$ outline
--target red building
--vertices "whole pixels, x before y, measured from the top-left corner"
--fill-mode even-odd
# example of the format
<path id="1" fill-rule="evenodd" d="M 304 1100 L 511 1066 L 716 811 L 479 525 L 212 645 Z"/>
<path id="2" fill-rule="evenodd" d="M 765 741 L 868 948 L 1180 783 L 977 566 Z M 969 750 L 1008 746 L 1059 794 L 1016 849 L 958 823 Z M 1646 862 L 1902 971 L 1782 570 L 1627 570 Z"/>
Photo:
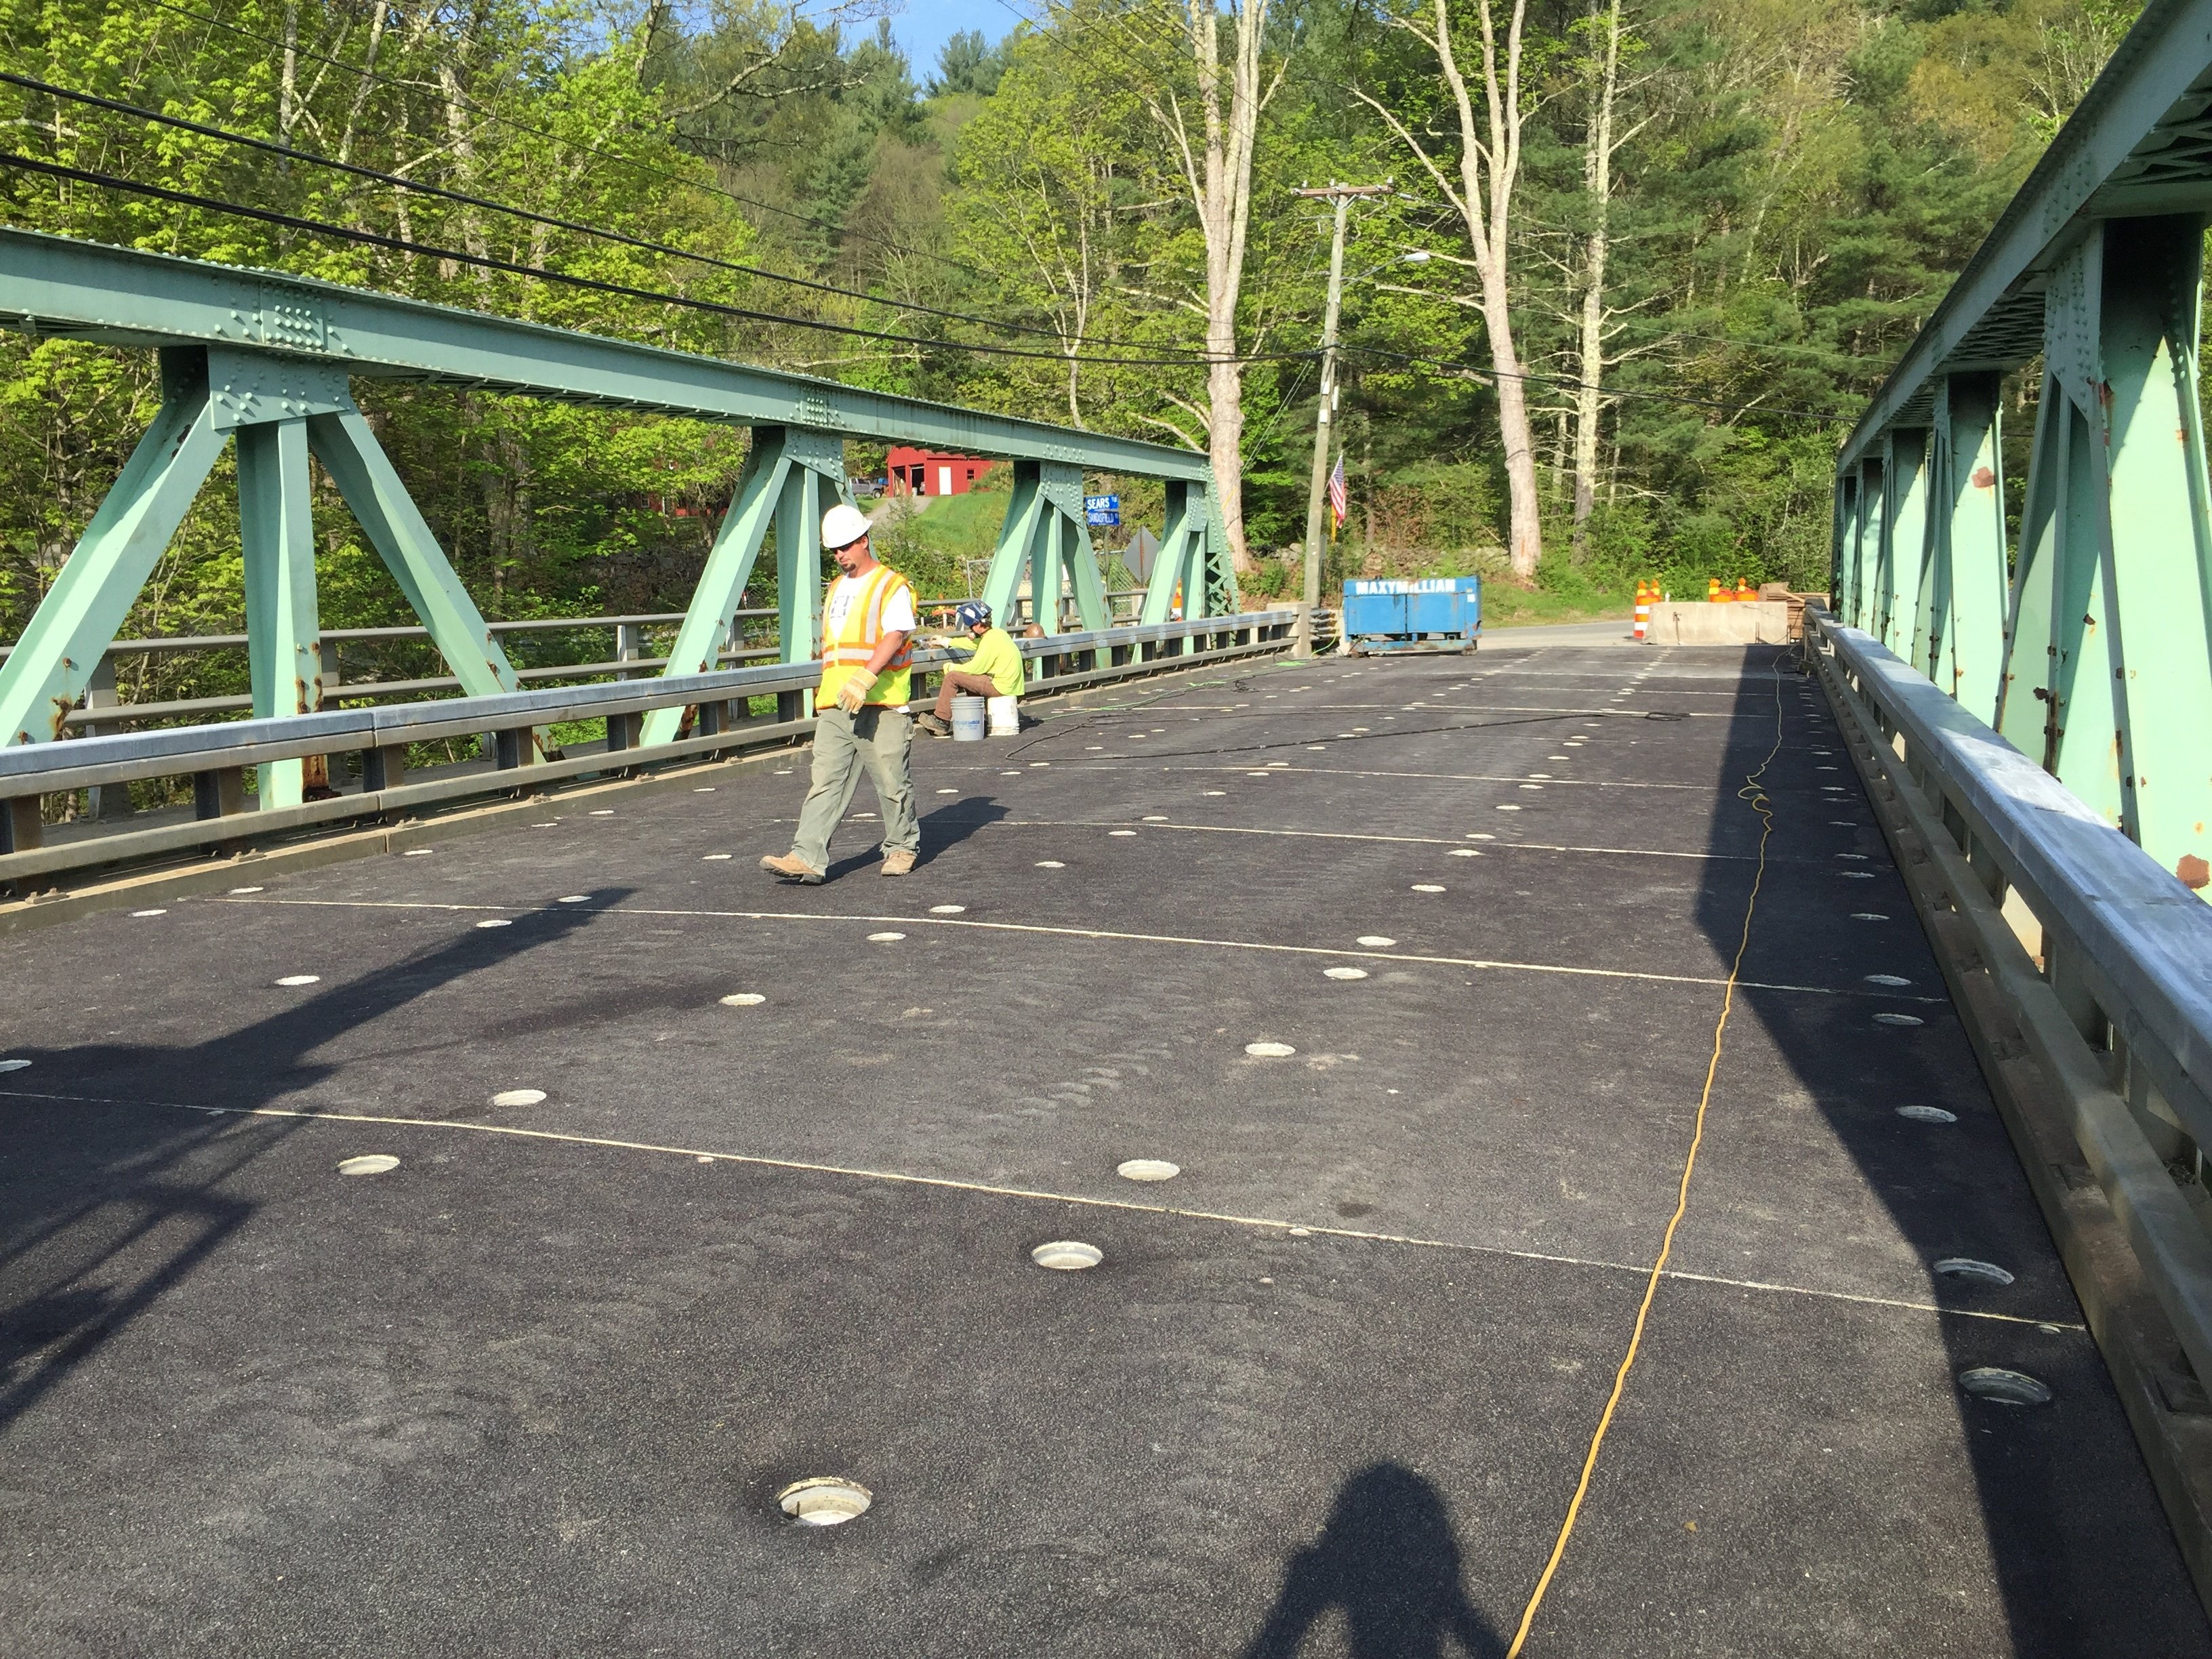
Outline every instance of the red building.
<path id="1" fill-rule="evenodd" d="M 927 496 L 966 494 L 981 477 L 996 465 L 993 460 L 968 455 L 923 451 L 912 447 L 892 447 L 887 453 L 887 488 L 891 494 L 911 494 Z"/>

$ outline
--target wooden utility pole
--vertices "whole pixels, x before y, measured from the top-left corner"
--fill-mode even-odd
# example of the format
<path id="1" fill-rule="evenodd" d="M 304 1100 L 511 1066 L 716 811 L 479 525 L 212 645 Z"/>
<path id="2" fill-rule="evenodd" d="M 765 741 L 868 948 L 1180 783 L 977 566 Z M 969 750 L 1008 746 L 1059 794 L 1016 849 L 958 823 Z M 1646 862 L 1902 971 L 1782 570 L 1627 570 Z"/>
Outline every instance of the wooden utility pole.
<path id="1" fill-rule="evenodd" d="M 1352 200 L 1387 195 L 1393 187 L 1389 183 L 1357 185 L 1333 182 L 1324 188 L 1299 188 L 1291 193 L 1303 198 L 1330 200 L 1334 206 L 1332 246 L 1322 348 L 1322 358 L 1316 428 L 1311 467 L 1304 550 L 1302 605 L 1297 635 L 1299 654 L 1312 655 L 1313 612 L 1320 607 L 1322 518 L 1336 396 L 1336 348 L 1343 276 L 1343 259 L 1349 208 Z"/>

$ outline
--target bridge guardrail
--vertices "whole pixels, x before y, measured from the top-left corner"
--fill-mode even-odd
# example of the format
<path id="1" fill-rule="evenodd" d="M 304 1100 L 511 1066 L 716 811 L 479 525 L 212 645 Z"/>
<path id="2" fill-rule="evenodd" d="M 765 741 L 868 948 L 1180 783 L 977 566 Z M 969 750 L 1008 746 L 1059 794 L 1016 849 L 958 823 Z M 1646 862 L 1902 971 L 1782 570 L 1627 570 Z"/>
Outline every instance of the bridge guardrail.
<path id="1" fill-rule="evenodd" d="M 183 657 L 248 647 L 247 635 L 145 636 L 113 641 L 103 652 L 88 703 L 64 715 L 63 729 L 94 732 L 125 726 L 228 714 L 252 708 L 251 695 L 237 694 L 138 702 L 114 699 L 113 664 L 120 657 Z M 523 635 L 609 630 L 615 635 L 617 656 L 603 659 L 532 665 L 518 668 L 515 678 L 524 683 L 585 679 L 605 674 L 635 678 L 665 669 L 669 658 L 646 654 L 646 630 L 675 631 L 685 619 L 683 611 L 516 619 L 486 623 L 488 633 L 501 639 Z M 429 642 L 433 636 L 427 626 L 399 626 L 319 629 L 325 702 L 403 701 L 461 689 L 461 681 L 449 674 L 399 679 L 344 679 L 340 650 L 343 646 Z M 1144 589 L 1106 589 L 1109 617 L 1127 612 L 1127 625 L 1134 625 Z M 781 659 L 777 646 L 738 646 L 720 653 L 724 665 Z M 919 600 L 917 608 L 925 618 L 950 617 L 959 599 Z M 739 623 L 776 619 L 780 611 L 769 607 L 739 609 L 732 619 Z M 1012 628 L 1031 620 L 1030 602 L 1020 599 L 1003 624 Z M 0 663 L 16 647 L 0 642 Z M 1067 621 L 1073 602 L 1063 600 L 1061 622 Z"/>
<path id="2" fill-rule="evenodd" d="M 1982 962 L 2011 1007 L 2025 1045 L 2057 1082 L 2072 1114 L 2071 1129 L 2200 1383 L 2212 1389 L 2212 1237 L 2176 1180 L 2176 1167 L 2207 1173 L 2204 1147 L 2212 1147 L 2212 908 L 2019 750 L 1866 632 L 1808 608 L 1815 663 L 1841 710 L 1858 723 L 1853 750 L 1888 777 L 1902 811 L 1938 867 L 1943 897 L 1970 929 Z M 2101 1316 L 2085 1294 L 2094 1330 Z"/>
<path id="3" fill-rule="evenodd" d="M 619 773 L 801 737 L 812 726 L 799 699 L 818 682 L 819 664 L 811 661 L 420 702 L 84 738 L 0 749 L 0 884 L 12 884 L 105 865 L 220 848 L 350 819 L 371 818 L 596 774 Z M 1033 693 L 1285 648 L 1295 612 L 1271 611 L 1023 639 L 1017 643 L 1036 666 Z M 46 845 L 41 801 L 48 794 L 187 775 L 194 779 L 194 817 L 184 822 L 89 834 Z M 360 790 L 283 808 L 247 810 L 245 769 L 276 761 L 356 751 L 363 757 Z M 410 744 L 483 734 L 496 738 L 496 765 L 441 768 L 421 781 L 407 781 L 406 755 Z M 537 727 L 593 719 L 608 722 L 605 750 L 538 757 Z M 641 716 L 657 708 L 697 708 L 696 735 L 653 745 L 637 742 Z M 739 703 L 771 693 L 780 700 L 775 719 L 749 719 L 735 712 Z M 918 667 L 951 659 L 941 649 L 917 652 Z"/>

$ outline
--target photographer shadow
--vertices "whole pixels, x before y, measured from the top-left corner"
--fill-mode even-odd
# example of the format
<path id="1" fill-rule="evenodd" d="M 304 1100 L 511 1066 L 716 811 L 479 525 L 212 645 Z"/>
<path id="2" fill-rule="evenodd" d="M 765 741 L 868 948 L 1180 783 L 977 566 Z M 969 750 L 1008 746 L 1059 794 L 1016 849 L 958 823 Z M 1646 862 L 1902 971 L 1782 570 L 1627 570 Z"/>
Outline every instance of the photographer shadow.
<path id="1" fill-rule="evenodd" d="M 1448 1640 L 1472 1659 L 1499 1659 L 1505 1645 L 1464 1592 L 1460 1551 L 1444 1498 L 1429 1480 L 1400 1464 L 1385 1462 L 1361 1469 L 1341 1487 L 1320 1540 L 1291 1558 L 1279 1595 L 1261 1632 L 1244 1650 L 1244 1659 L 1292 1659 L 1315 1626 L 1331 1609 L 1342 1609 L 1352 1659 L 1443 1659 Z"/>

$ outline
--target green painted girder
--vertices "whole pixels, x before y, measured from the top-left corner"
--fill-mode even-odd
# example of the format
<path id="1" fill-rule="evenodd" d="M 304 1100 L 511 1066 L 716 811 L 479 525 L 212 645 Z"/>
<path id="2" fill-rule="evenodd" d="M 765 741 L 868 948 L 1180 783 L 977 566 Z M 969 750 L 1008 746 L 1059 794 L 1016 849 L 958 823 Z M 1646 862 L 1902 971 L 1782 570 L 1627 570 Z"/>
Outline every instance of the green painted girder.
<path id="1" fill-rule="evenodd" d="M 1933 548 L 1923 611 L 1929 620 L 1929 661 L 1923 671 L 1979 718 L 1994 716 L 2004 647 L 2008 580 L 2000 425 L 2000 377 L 1991 372 L 1946 377 L 1938 386 L 1935 429 L 1939 457 L 1929 519 Z"/>
<path id="2" fill-rule="evenodd" d="M 1212 470 L 1203 453 L 855 388 L 838 383 L 474 313 L 295 276 L 90 244 L 24 230 L 0 228 L 0 324 L 37 333 L 140 346 L 202 345 L 255 348 L 370 377 L 437 382 L 741 424 L 791 425 L 958 452 L 1036 460 L 1152 477 L 1206 480 Z"/>
<path id="3" fill-rule="evenodd" d="M 1876 558 L 1872 633 L 1899 657 L 1910 657 L 1920 590 L 1920 565 L 1925 552 L 1925 525 L 1928 501 L 1928 433 L 1923 429 L 1905 428 L 1884 435 L 1885 501 Z"/>
<path id="4" fill-rule="evenodd" d="M 2014 369 L 2037 355 L 2038 291 L 2050 250 L 2101 219 L 2177 214 L 2212 209 L 2212 172 L 2192 131 L 2205 111 L 2207 71 L 2212 69 L 2212 0 L 2151 0 L 1886 382 L 1841 449 L 1841 466 L 1878 452 L 1882 434 L 1925 400 L 1936 376 L 1970 369 Z"/>
<path id="5" fill-rule="evenodd" d="M 2081 240 L 2053 270 L 2047 302 L 2047 375 L 2039 416 L 2012 607 L 1999 730 L 2166 867 L 2182 874 L 2193 860 L 2212 860 L 2212 774 L 2204 733 L 2212 714 L 2212 538 L 2196 362 L 2204 221 L 2195 215 L 2108 223 Z"/>
<path id="6" fill-rule="evenodd" d="M 2212 183 L 2212 0 L 2153 0 L 1872 402 L 1838 455 L 1835 568 L 1839 613 L 1912 661 L 2185 881 L 2212 898 L 2212 772 L 2203 733 L 2212 729 L 2212 532 L 2197 365 L 2203 239 Z M 1998 411 L 2000 376 L 2041 356 L 2044 370 L 2023 513 L 2008 583 Z M 1871 574 L 1865 510 L 1882 471 Z M 1923 554 L 1907 592 L 1908 550 L 1917 538 Z"/>
<path id="7" fill-rule="evenodd" d="M 240 427 L 236 431 L 238 479 L 252 709 L 258 718 L 311 712 L 322 707 L 323 690 L 307 421 L 298 417 Z M 303 799 L 303 763 L 296 758 L 262 765 L 258 798 L 264 807 L 298 805 Z"/>
<path id="8" fill-rule="evenodd" d="M 1845 589 L 1844 568 L 1850 523 L 1856 514 L 1856 475 L 1855 471 L 1838 474 L 1832 493 L 1831 564 L 1827 587 L 1836 615 L 1844 616 L 1843 599 Z"/>
<path id="9" fill-rule="evenodd" d="M 1219 492 L 1208 489 L 1206 501 L 1206 537 L 1203 551 L 1206 599 L 1206 610 L 1189 615 L 1223 616 L 1237 613 L 1241 608 L 1241 599 L 1225 523 L 1221 512 Z"/>
<path id="10" fill-rule="evenodd" d="M 0 731 L 10 743 L 54 739 L 228 441 L 238 437 L 240 521 L 253 707 L 260 715 L 309 712 L 322 697 L 308 455 L 319 459 L 465 690 L 473 696 L 520 689 L 513 669 L 347 392 L 344 377 L 319 367 L 222 347 L 163 349 L 161 408 L 0 670 Z M 298 804 L 301 766 L 289 761 L 264 770 L 264 804 Z"/>
<path id="11" fill-rule="evenodd" d="M 1879 542 L 1883 485 L 1880 461 L 1869 458 L 1848 470 L 1838 493 L 1847 505 L 1843 518 L 1844 539 L 1838 546 L 1832 594 L 1838 615 L 1851 626 L 1872 632 L 1869 599 L 1875 555 Z"/>
<path id="12" fill-rule="evenodd" d="M 835 484 L 812 466 L 787 465 L 779 494 L 775 521 L 781 661 L 796 663 L 817 658 L 821 649 L 820 619 L 825 592 L 825 572 L 818 526 L 827 506 L 842 497 L 843 480 L 842 460 Z M 803 706 L 811 714 L 812 693 L 805 693 Z"/>
<path id="13" fill-rule="evenodd" d="M 514 690 L 514 672 L 352 400 L 356 376 L 444 383 L 754 426 L 745 473 L 672 653 L 670 673 L 715 663 L 770 525 L 776 532 L 783 658 L 799 662 L 815 656 L 822 570 L 818 518 L 845 490 L 843 443 L 848 433 L 1013 459 L 1018 477 L 988 591 L 1003 611 L 1027 571 L 1038 594 L 1073 588 L 1084 629 L 1105 627 L 1109 611 L 1082 508 L 1085 468 L 1164 478 L 1170 490 L 1171 556 L 1146 595 L 1147 617 L 1186 581 L 1186 616 L 1234 611 L 1238 601 L 1207 458 L 1200 453 L 969 410 L 302 279 L 0 228 L 0 327 L 161 350 L 173 395 L 64 574 L 0 674 L 0 708 L 20 741 L 54 736 L 233 428 L 241 434 L 241 483 L 257 709 L 320 695 L 315 674 L 298 672 L 317 639 L 312 550 L 299 439 L 322 462 L 466 693 Z M 270 803 L 297 796 L 297 768 L 265 778 Z M 641 734 L 649 741 L 672 736 L 676 712 L 659 711 Z M 1056 630 L 1056 605 L 1039 612 Z"/>

